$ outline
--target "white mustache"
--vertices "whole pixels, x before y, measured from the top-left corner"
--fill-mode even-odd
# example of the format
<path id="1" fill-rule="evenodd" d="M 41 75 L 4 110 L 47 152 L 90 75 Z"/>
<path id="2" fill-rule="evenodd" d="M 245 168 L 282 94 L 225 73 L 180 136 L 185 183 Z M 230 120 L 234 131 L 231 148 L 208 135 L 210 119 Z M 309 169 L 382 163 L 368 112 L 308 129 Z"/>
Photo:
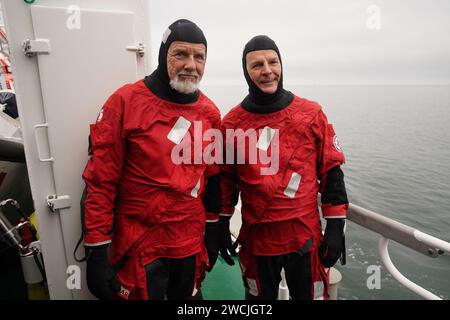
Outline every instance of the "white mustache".
<path id="1" fill-rule="evenodd" d="M 182 76 L 187 76 L 194 77 L 198 78 L 199 77 L 198 73 L 194 72 L 181 72 L 177 74 L 177 77 Z"/>
<path id="2" fill-rule="evenodd" d="M 200 78 L 197 73 L 189 73 L 189 76 L 195 77 L 195 81 L 191 81 L 188 79 L 180 80 L 180 76 L 185 76 L 188 74 L 186 73 L 179 73 L 174 79 L 170 81 L 170 86 L 175 90 L 181 93 L 186 94 L 190 94 L 196 92 L 199 88 L 199 86 Z"/>

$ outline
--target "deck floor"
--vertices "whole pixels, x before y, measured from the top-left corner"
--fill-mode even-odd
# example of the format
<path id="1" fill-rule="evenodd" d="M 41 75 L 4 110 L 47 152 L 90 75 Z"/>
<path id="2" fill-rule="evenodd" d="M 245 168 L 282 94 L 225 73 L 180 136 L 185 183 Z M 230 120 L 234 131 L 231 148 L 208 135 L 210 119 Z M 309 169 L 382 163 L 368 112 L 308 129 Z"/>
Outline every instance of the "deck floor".
<path id="1" fill-rule="evenodd" d="M 244 300 L 245 295 L 245 291 L 241 275 L 238 258 L 234 258 L 235 264 L 234 266 L 230 266 L 219 256 L 215 266 L 211 272 L 207 273 L 206 277 L 202 284 L 202 293 L 205 300 Z"/>

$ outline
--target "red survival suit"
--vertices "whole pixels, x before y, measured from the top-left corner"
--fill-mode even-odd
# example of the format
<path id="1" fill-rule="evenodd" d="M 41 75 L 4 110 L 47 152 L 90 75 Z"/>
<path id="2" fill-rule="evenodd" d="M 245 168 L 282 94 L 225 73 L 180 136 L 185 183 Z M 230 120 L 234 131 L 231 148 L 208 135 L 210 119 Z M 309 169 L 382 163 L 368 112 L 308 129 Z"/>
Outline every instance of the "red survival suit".
<path id="1" fill-rule="evenodd" d="M 200 288 L 208 258 L 203 242 L 206 216 L 201 199 L 207 177 L 219 173 L 218 168 L 207 164 L 198 156 L 211 143 L 198 141 L 194 147 L 194 129 L 197 138 L 201 138 L 206 130 L 220 127 L 220 111 L 202 92 L 197 102 L 182 105 L 162 100 L 151 92 L 142 80 L 132 84 L 128 84 L 118 90 L 108 99 L 100 113 L 96 124 L 91 126 L 92 155 L 83 174 L 87 187 L 87 196 L 85 204 L 85 246 L 93 246 L 112 242 L 110 249 L 110 261 L 116 268 L 116 276 L 122 286 L 121 297 L 128 299 L 147 299 L 146 280 L 144 266 L 158 258 L 183 258 L 197 254 L 196 289 Z M 173 149 L 180 143 L 196 152 L 197 159 L 194 164 L 194 151 L 190 154 L 190 164 L 175 164 L 171 156 Z"/>
<path id="2" fill-rule="evenodd" d="M 345 159 L 332 126 L 318 104 L 295 96 L 290 105 L 280 111 L 268 114 L 257 114 L 246 111 L 240 104 L 231 110 L 225 117 L 222 123 L 223 135 L 228 129 L 256 130 L 258 138 L 257 143 L 261 146 L 261 139 L 269 142 L 272 147 L 257 149 L 269 158 L 273 155 L 272 165 L 276 156 L 279 160 L 278 169 L 274 174 L 261 174 L 261 169 L 270 167 L 271 164 L 262 165 L 260 160 L 251 165 L 249 148 L 254 147 L 255 140 L 247 139 L 245 144 L 239 143 L 228 135 L 226 143 L 227 148 L 234 149 L 234 155 L 245 154 L 245 164 L 225 165 L 221 179 L 223 214 L 232 215 L 234 211 L 232 200 L 236 184 L 241 192 L 242 208 L 242 226 L 238 240 L 242 247 L 239 254 L 245 286 L 256 297 L 260 288 L 258 270 L 255 262 L 256 256 L 274 256 L 298 251 L 312 240 L 311 255 L 311 269 L 313 281 L 311 296 L 317 299 L 328 298 L 327 288 L 328 278 L 324 268 L 321 264 L 317 252 L 322 239 L 321 225 L 317 202 L 319 187 L 318 180 L 325 178 L 328 170 L 344 163 Z M 345 218 L 347 205 L 336 205 L 322 204 L 323 218 Z M 278 130 L 279 148 L 274 145 L 276 140 L 269 140 L 274 134 L 266 134 Z"/>

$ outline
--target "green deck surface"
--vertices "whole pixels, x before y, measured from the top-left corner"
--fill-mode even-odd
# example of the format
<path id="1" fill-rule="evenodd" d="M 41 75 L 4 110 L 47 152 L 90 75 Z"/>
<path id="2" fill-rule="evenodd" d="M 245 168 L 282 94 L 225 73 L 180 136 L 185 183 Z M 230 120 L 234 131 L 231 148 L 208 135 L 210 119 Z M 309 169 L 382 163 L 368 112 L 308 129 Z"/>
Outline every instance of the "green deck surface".
<path id="1" fill-rule="evenodd" d="M 205 279 L 202 284 L 202 293 L 205 300 L 244 300 L 245 295 L 245 291 L 241 276 L 241 272 L 238 259 L 234 257 L 235 265 L 230 267 L 219 255 L 219 257 L 212 271 L 206 274 Z"/>

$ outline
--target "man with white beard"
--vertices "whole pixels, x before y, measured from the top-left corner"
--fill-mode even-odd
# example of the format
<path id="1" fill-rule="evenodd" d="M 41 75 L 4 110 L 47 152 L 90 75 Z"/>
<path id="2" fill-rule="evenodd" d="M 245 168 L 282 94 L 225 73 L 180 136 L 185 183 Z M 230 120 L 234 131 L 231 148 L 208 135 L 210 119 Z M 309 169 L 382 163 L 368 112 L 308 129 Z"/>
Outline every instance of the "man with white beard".
<path id="1" fill-rule="evenodd" d="M 199 89 L 206 61 L 207 42 L 200 28 L 190 21 L 182 19 L 173 23 L 164 34 L 160 48 L 158 68 L 148 77 L 133 84 L 128 84 L 116 91 L 103 106 L 97 121 L 91 128 L 91 156 L 83 175 L 87 189 L 86 198 L 82 207 L 85 213 L 84 238 L 87 255 L 87 281 L 90 291 L 99 299 L 190 299 L 196 296 L 206 271 L 210 269 L 208 255 L 216 256 L 219 249 L 217 234 L 218 216 L 214 214 L 220 211 L 220 192 L 218 178 L 219 168 L 215 165 L 207 165 L 204 161 L 175 164 L 171 156 L 172 150 L 181 143 L 193 143 L 187 139 L 194 136 L 194 123 L 201 123 L 202 135 L 207 129 L 220 129 L 220 111 Z M 210 222 L 206 231 L 208 250 L 205 245 L 205 230 L 206 218 Z"/>

